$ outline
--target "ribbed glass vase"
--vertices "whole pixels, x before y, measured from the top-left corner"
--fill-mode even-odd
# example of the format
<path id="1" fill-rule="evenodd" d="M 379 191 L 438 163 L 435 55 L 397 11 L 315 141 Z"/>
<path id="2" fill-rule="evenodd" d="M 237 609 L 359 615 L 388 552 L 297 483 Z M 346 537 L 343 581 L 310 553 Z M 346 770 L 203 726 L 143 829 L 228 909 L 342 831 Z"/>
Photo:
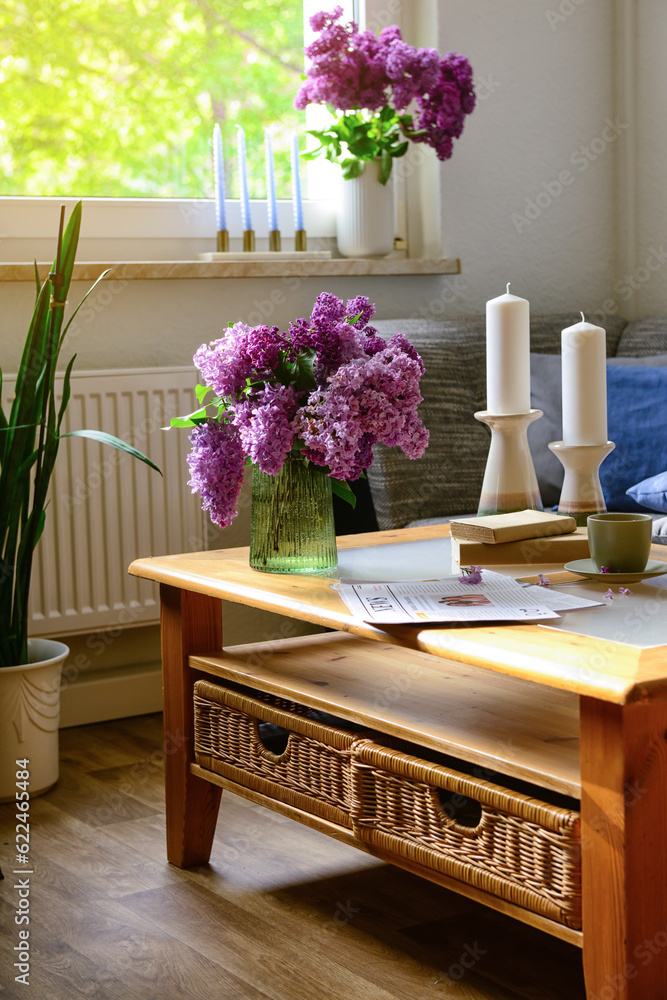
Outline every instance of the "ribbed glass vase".
<path id="1" fill-rule="evenodd" d="M 252 471 L 251 534 L 250 541 L 250 566 L 255 570 L 278 573 L 303 573 L 323 571 L 334 568 L 337 563 L 331 484 L 329 477 L 301 460 L 288 457 L 281 471 L 275 476 L 265 474 L 255 465 Z"/>

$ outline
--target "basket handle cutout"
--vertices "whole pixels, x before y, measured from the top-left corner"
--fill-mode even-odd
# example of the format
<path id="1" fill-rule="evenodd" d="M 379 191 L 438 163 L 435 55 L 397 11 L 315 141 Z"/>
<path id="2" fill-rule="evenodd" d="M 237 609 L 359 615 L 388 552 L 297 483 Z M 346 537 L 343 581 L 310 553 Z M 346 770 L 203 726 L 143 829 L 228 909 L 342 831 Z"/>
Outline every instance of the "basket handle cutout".
<path id="1" fill-rule="evenodd" d="M 264 755 L 275 762 L 286 758 L 288 751 L 290 735 L 292 735 L 289 730 L 274 724 L 256 721 L 255 728 L 257 740 L 261 745 Z"/>
<path id="2" fill-rule="evenodd" d="M 482 821 L 483 811 L 481 804 L 474 799 L 464 796 L 438 786 L 435 790 L 437 800 L 447 826 L 452 827 L 464 828 L 466 832 L 471 832 L 477 829 Z"/>

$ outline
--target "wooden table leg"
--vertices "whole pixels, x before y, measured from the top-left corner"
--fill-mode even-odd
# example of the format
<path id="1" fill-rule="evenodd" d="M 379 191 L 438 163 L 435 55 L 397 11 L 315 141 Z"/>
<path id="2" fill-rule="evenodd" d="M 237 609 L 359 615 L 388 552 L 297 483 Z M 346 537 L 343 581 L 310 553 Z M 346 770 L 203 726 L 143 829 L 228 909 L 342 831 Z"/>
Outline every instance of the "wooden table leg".
<path id="1" fill-rule="evenodd" d="M 165 773 L 167 851 L 168 860 L 177 867 L 185 868 L 209 862 L 222 790 L 190 773 L 190 765 L 193 761 L 194 721 L 192 684 L 200 675 L 188 668 L 188 655 L 219 649 L 222 645 L 221 603 L 219 599 L 161 584 L 161 627 L 164 697 Z"/>
<path id="2" fill-rule="evenodd" d="M 667 996 L 667 700 L 637 702 L 622 707 L 582 697 L 581 718 L 583 926 L 583 958 L 588 1000 L 664 1000 Z"/>

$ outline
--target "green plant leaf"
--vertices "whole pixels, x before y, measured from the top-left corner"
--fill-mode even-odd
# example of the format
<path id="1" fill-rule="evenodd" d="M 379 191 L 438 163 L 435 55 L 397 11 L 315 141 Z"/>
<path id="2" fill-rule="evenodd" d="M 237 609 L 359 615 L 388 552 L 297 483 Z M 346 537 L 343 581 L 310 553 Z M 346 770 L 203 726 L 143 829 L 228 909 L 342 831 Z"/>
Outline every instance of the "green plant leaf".
<path id="1" fill-rule="evenodd" d="M 71 395 L 71 374 L 76 355 L 73 355 L 68 364 L 64 377 L 61 403 L 58 415 L 58 430 L 60 429 Z"/>
<path id="2" fill-rule="evenodd" d="M 382 149 L 381 158 L 381 163 L 379 175 L 379 180 L 382 185 L 385 185 L 389 179 L 393 163 L 391 155 L 387 149 Z"/>
<path id="3" fill-rule="evenodd" d="M 168 430 L 171 428 L 190 428 L 205 423 L 208 418 L 207 416 L 201 417 L 192 416 L 190 417 L 177 417 L 171 418 L 169 426 L 161 428 L 164 430 Z"/>
<path id="4" fill-rule="evenodd" d="M 314 375 L 314 364 L 316 357 L 316 350 L 313 348 L 305 348 L 297 355 L 294 381 L 294 385 L 297 390 L 311 391 L 316 388 L 317 384 Z"/>
<path id="5" fill-rule="evenodd" d="M 198 402 L 201 404 L 205 398 L 212 390 L 208 386 L 199 384 L 195 386 L 195 391 Z"/>
<path id="6" fill-rule="evenodd" d="M 352 179 L 361 175 L 364 168 L 364 161 L 356 159 L 346 159 L 341 164 L 341 169 L 344 179 Z"/>
<path id="7" fill-rule="evenodd" d="M 357 498 L 347 481 L 337 479 L 333 477 L 330 477 L 332 492 L 348 503 L 354 509 L 356 508 Z"/>
<path id="8" fill-rule="evenodd" d="M 104 444 L 114 447 L 129 454 L 138 459 L 162 475 L 161 470 L 144 454 L 140 451 L 121 439 L 102 431 L 91 429 L 70 431 L 61 437 L 81 437 L 97 441 Z"/>

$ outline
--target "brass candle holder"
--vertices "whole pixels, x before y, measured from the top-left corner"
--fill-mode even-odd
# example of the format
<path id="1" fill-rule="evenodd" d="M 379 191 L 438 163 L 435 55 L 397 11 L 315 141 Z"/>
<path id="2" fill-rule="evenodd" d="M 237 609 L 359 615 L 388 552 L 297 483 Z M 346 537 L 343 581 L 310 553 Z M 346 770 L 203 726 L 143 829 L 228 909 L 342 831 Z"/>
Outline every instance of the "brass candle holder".
<path id="1" fill-rule="evenodd" d="M 295 231 L 295 250 L 301 252 L 307 250 L 307 235 L 305 229 L 299 229 Z"/>
<path id="2" fill-rule="evenodd" d="M 270 230 L 268 236 L 269 234 L 269 251 L 274 252 L 281 252 L 281 235 L 279 230 Z"/>
<path id="3" fill-rule="evenodd" d="M 229 233 L 227 229 L 223 230 L 217 230 L 217 252 L 229 252 Z"/>
<path id="4" fill-rule="evenodd" d="M 253 229 L 249 229 L 243 231 L 243 252 L 255 252 L 255 233 Z"/>

